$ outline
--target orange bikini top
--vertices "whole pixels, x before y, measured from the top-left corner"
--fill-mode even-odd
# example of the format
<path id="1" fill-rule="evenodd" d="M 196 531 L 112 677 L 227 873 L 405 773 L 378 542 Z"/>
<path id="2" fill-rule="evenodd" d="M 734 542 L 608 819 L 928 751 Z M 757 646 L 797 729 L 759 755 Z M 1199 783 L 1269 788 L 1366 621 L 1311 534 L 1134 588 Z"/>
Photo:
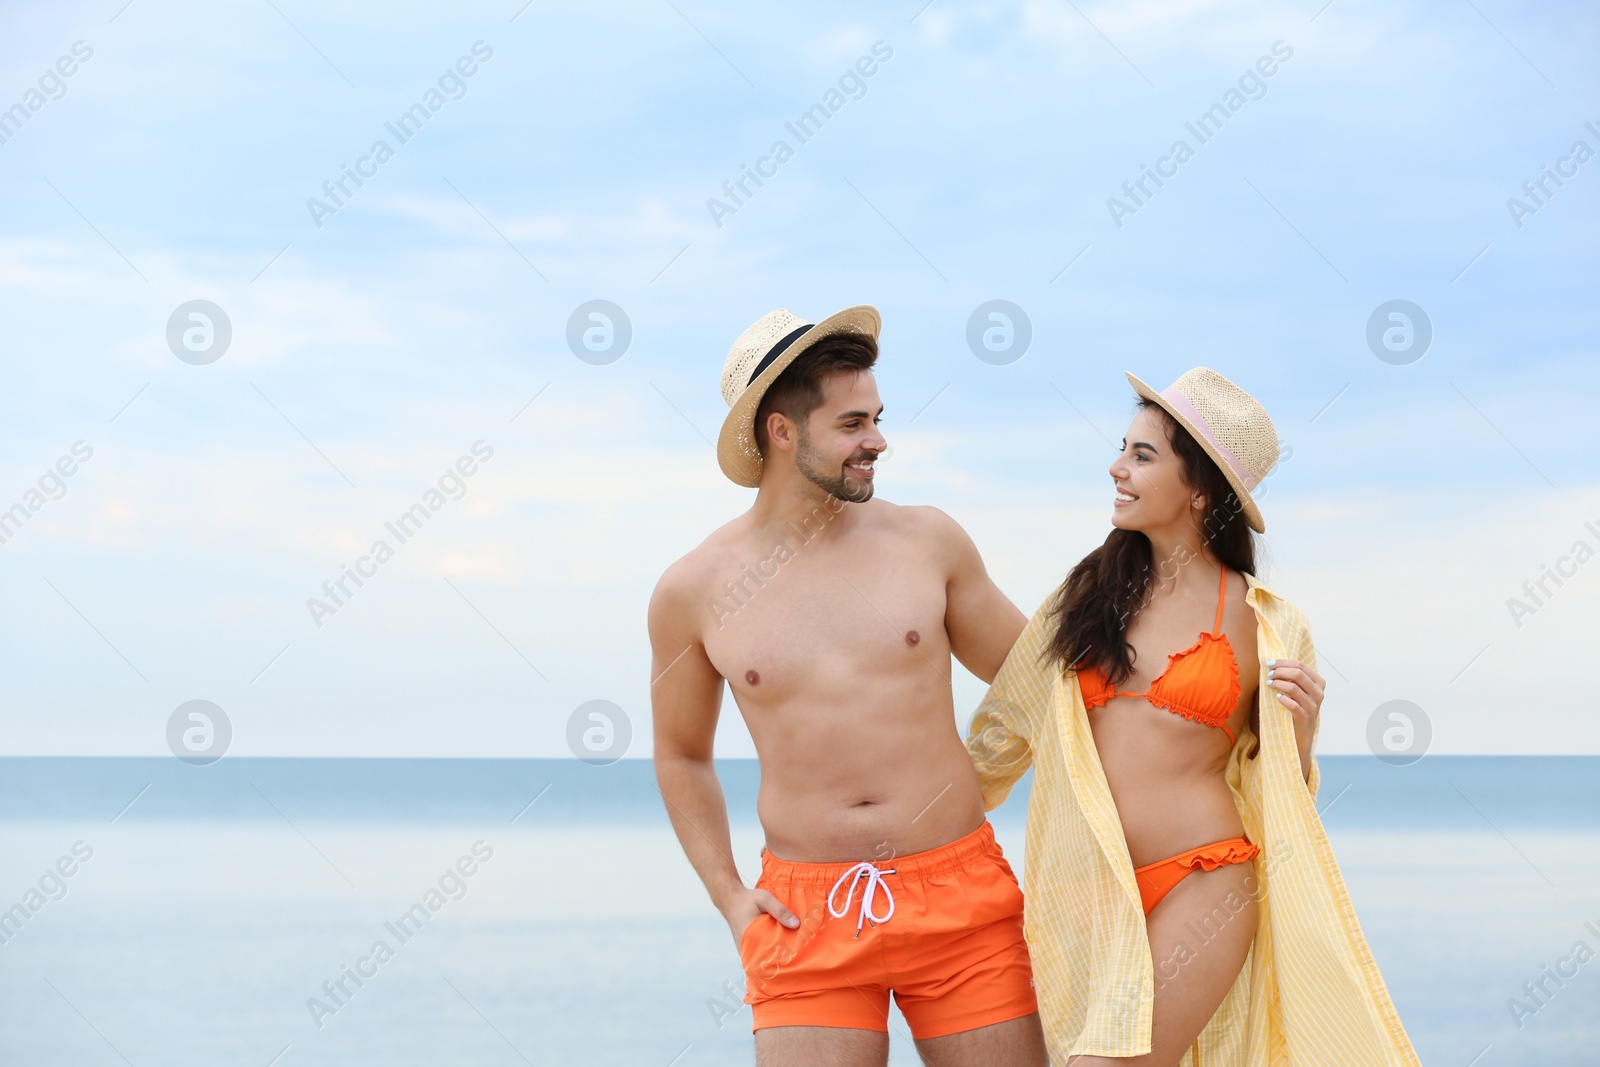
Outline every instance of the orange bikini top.
<path id="1" fill-rule="evenodd" d="M 1211 632 L 1203 632 L 1192 646 L 1169 656 L 1169 664 L 1144 693 L 1113 691 L 1103 669 L 1096 665 L 1083 668 L 1077 674 L 1086 709 L 1104 705 L 1114 696 L 1143 696 L 1152 704 L 1191 720 L 1222 729 L 1232 742 L 1235 736 L 1225 725 L 1235 709 L 1242 690 L 1237 663 L 1229 639 L 1220 631 L 1228 571 L 1224 566 L 1215 626 Z"/>

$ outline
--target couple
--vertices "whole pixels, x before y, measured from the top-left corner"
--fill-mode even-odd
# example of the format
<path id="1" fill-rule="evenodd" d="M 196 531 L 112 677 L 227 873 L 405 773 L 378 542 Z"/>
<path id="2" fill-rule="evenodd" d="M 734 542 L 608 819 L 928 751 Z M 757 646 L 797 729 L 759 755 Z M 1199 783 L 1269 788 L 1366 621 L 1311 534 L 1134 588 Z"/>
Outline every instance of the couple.
<path id="1" fill-rule="evenodd" d="M 649 604 L 655 772 L 675 832 L 737 942 L 762 1067 L 885 1064 L 891 992 L 928 1065 L 1417 1065 L 1417 1061 L 1361 933 L 1314 806 L 1319 774 L 1312 753 L 1324 687 L 1303 615 L 1255 579 L 1254 537 L 1265 525 L 1251 492 L 1278 459 L 1278 438 L 1262 405 L 1216 372 L 1196 367 L 1160 393 L 1130 375 L 1139 406 L 1108 472 L 1115 488 L 1111 532 L 1028 619 L 996 588 L 966 532 L 941 511 L 874 500 L 874 461 L 886 448 L 874 375 L 880 316 L 862 305 L 812 324 L 778 309 L 737 338 L 722 371 L 722 395 L 731 407 L 718 441 L 719 466 L 736 484 L 759 489 L 754 505 L 665 571 Z M 745 887 L 732 857 L 725 803 L 711 760 L 724 683 L 731 688 L 760 758 L 761 877 Z M 986 819 L 1031 764 L 1026 863 L 1027 903 Z M 963 742 L 954 727 L 951 655 L 990 686 Z"/>

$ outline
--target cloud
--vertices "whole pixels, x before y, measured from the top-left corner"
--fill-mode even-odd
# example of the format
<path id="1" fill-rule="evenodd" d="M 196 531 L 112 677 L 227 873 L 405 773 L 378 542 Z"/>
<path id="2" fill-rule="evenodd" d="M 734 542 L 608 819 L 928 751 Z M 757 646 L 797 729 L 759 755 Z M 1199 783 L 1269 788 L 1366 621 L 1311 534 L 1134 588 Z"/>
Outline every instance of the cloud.
<path id="1" fill-rule="evenodd" d="M 679 12 L 535 8 L 492 41 L 497 54 L 470 90 L 319 232 L 303 200 L 485 28 L 470 11 L 439 8 L 425 25 L 352 11 L 299 24 L 360 88 L 353 89 L 269 8 L 190 27 L 167 9 L 130 9 L 67 98 L 5 147 L 13 212 L 0 235 L 0 313 L 7 319 L 7 388 L 0 397 L 0 500 L 15 500 L 64 446 L 85 438 L 97 458 L 6 546 L 12 698 L 26 709 L 7 745 L 159 751 L 165 713 L 198 694 L 241 709 L 240 745 L 290 753 L 564 753 L 564 717 L 583 699 L 604 695 L 649 718 L 642 607 L 662 569 L 750 503 L 714 466 L 718 369 L 738 330 L 774 306 L 817 315 L 864 300 L 885 310 L 883 384 L 895 456 L 883 464 L 879 492 L 898 503 L 939 505 L 968 527 L 1005 592 L 1035 604 L 1106 531 L 1109 456 L 1132 408 L 1121 366 L 1161 385 L 1197 362 L 1217 367 L 1264 399 L 1293 454 L 1270 489 L 1270 580 L 1308 611 L 1333 682 L 1323 740 L 1333 751 L 1362 751 L 1362 716 L 1393 695 L 1435 708 L 1440 751 L 1599 749 L 1575 673 L 1599 635 L 1587 564 L 1517 629 L 1504 603 L 1570 547 L 1596 509 L 1589 454 L 1565 441 L 1572 403 L 1597 389 L 1588 238 L 1594 200 L 1573 182 L 1523 233 L 1509 229 L 1502 200 L 1581 128 L 1526 61 L 1470 9 L 1297 9 L 1183 0 L 1164 4 L 930 6 L 880 18 L 852 7 L 777 14 L 725 7 Z M 1121 232 L 1107 223 L 1104 201 L 1279 36 L 1297 49 L 1281 79 Z M 720 230 L 704 203 L 879 36 L 896 48 L 893 62 Z M 478 438 L 496 447 L 496 458 L 320 631 L 304 605 Z M 1362 340 L 1373 307 L 1399 295 L 1424 305 L 1436 325 L 1434 349 L 1408 368 L 1379 364 Z M 1035 347 L 1014 367 L 979 365 L 963 339 L 971 309 L 999 296 L 1028 308 Z M 1560 10 L 1497 25 L 1577 100 L 1590 69 Z M 235 324 L 234 348 L 207 368 L 178 363 L 163 340 L 172 309 L 198 296 L 220 303 Z M 613 366 L 581 364 L 565 347 L 567 316 L 595 296 L 617 301 L 633 320 L 634 347 Z M 259 41 L 266 50 L 200 49 L 175 65 L 165 40 Z M 45 583 L 47 577 L 151 680 L 143 683 Z M 958 671 L 962 715 L 979 695 Z M 88 223 L 37 175 L 51 175 Z"/>

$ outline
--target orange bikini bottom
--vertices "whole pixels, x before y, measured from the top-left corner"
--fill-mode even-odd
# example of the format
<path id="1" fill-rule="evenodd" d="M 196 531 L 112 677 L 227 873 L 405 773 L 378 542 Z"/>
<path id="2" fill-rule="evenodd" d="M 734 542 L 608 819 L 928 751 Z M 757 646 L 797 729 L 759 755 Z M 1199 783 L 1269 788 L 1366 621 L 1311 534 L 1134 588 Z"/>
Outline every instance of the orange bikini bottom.
<path id="1" fill-rule="evenodd" d="M 1236 837 L 1196 848 L 1155 863 L 1136 868 L 1135 874 L 1142 900 L 1144 912 L 1147 917 L 1165 895 L 1196 869 L 1213 870 L 1225 865 L 1250 861 L 1261 852 L 1260 848 L 1243 837 Z"/>

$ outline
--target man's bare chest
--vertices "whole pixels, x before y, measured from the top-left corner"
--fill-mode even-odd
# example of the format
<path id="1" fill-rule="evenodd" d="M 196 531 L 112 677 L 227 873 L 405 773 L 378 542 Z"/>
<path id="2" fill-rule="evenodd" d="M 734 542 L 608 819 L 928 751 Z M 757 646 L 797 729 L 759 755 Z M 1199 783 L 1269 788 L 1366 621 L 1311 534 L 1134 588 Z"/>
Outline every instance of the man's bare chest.
<path id="1" fill-rule="evenodd" d="M 913 546 L 868 543 L 841 547 L 830 552 L 778 554 L 714 568 L 705 597 L 704 643 L 709 659 L 737 692 L 747 692 L 765 702 L 814 688 L 828 688 L 894 673 L 913 665 L 948 664 L 949 645 L 945 627 L 946 575 L 937 560 Z"/>

